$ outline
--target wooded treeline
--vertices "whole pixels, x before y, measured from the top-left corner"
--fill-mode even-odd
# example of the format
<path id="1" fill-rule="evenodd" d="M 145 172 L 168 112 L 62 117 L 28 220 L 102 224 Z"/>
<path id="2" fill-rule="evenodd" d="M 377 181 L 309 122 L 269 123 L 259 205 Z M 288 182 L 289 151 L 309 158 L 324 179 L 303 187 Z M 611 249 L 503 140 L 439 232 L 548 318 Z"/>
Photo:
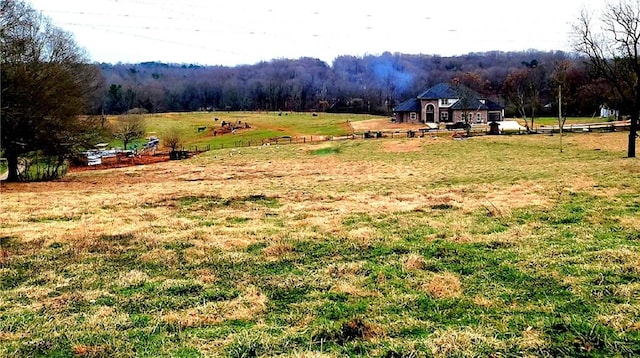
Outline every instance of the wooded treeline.
<path id="1" fill-rule="evenodd" d="M 389 53 L 361 57 L 341 56 L 335 59 L 331 65 L 314 58 L 280 59 L 255 64 L 232 67 L 186 65 L 151 62 L 136 64 L 101 64 L 105 87 L 92 106 L 94 113 L 120 114 L 135 109 L 152 112 L 211 110 L 321 111 L 390 114 L 395 105 L 420 93 L 431 86 L 457 78 L 469 87 L 507 107 L 507 115 L 519 115 L 523 106 L 536 113 L 552 112 L 556 96 L 556 84 L 560 75 L 564 84 L 565 114 L 572 116 L 590 116 L 597 112 L 600 105 L 607 103 L 614 108 L 623 104 L 612 103 L 611 91 L 604 85 L 590 78 L 584 59 L 564 52 L 545 52 L 532 50 L 521 52 L 490 52 L 451 57 Z"/>

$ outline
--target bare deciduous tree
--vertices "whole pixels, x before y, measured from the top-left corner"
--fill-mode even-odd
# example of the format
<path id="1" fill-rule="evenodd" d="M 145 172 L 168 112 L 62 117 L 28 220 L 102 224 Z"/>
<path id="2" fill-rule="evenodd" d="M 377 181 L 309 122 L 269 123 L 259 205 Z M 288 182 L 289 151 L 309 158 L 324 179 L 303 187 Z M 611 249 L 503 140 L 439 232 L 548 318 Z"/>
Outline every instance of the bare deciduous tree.
<path id="1" fill-rule="evenodd" d="M 182 142 L 182 136 L 177 127 L 172 127 L 164 133 L 162 137 L 163 145 L 168 148 L 170 148 L 172 152 L 175 152 Z"/>
<path id="2" fill-rule="evenodd" d="M 114 137 L 123 141 L 123 149 L 127 150 L 127 146 L 131 141 L 141 137 L 145 134 L 146 130 L 146 122 L 143 115 L 124 115 L 118 119 L 114 126 L 113 133 Z"/>
<path id="3" fill-rule="evenodd" d="M 541 93 L 545 88 L 545 83 L 544 73 L 541 69 L 537 60 L 533 60 L 529 62 L 523 62 L 525 68 L 515 70 L 508 75 L 503 85 L 504 91 L 504 95 L 508 102 L 515 106 L 519 114 L 523 119 L 528 130 L 533 131 L 536 112 L 541 105 Z"/>
<path id="4" fill-rule="evenodd" d="M 619 0 L 615 2 L 607 2 L 602 11 L 601 16 L 597 21 L 593 20 L 587 10 L 583 9 L 577 21 L 573 26 L 575 38 L 574 46 L 577 51 L 587 56 L 591 69 L 596 75 L 605 79 L 613 86 L 622 102 L 622 107 L 630 112 L 631 120 L 628 144 L 628 157 L 635 157 L 638 125 L 638 118 L 640 114 L 640 0 Z"/>
<path id="5" fill-rule="evenodd" d="M 471 122 L 473 114 L 478 111 L 480 103 L 477 94 L 473 90 L 461 83 L 460 79 L 454 78 L 451 83 L 452 87 L 459 98 L 452 108 L 460 111 L 462 117 L 461 117 L 467 136 L 471 136 Z"/>

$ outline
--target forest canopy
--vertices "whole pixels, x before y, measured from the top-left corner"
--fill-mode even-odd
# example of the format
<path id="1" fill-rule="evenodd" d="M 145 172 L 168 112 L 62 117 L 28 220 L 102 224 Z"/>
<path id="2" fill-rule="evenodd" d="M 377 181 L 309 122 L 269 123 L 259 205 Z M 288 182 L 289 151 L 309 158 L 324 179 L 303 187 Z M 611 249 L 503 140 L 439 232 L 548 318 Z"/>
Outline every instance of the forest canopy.
<path id="1" fill-rule="evenodd" d="M 574 88 L 575 98 L 567 98 L 567 115 L 593 115 L 606 100 L 607 89 L 590 81 L 583 59 L 572 54 L 558 51 L 546 52 L 532 50 L 520 52 L 499 52 L 472 53 L 461 56 L 416 55 L 386 52 L 380 55 L 354 56 L 340 56 L 330 65 L 315 58 L 281 59 L 234 67 L 208 66 L 151 62 L 135 64 L 99 64 L 106 81 L 102 100 L 92 110 L 97 113 L 119 114 L 135 109 L 150 112 L 213 110 L 288 111 L 322 111 L 389 114 L 395 105 L 418 94 L 431 86 L 457 78 L 475 90 L 507 107 L 507 115 L 517 115 L 517 109 L 509 103 L 504 84 L 510 74 L 527 69 L 527 65 L 535 62 L 536 82 L 539 87 L 539 105 L 543 111 L 545 106 L 555 101 L 553 75 L 557 66 L 570 64 L 571 83 Z"/>

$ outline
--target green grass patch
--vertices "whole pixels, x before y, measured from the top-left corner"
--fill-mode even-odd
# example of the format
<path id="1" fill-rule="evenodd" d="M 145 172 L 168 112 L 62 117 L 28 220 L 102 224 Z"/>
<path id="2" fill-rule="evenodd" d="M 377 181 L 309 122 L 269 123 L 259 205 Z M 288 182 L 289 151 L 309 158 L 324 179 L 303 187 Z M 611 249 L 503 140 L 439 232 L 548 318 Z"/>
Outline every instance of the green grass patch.
<path id="1" fill-rule="evenodd" d="M 336 147 L 326 147 L 328 148 L 323 148 L 312 150 L 309 152 L 311 155 L 324 156 L 324 155 L 339 154 L 340 152 L 340 148 Z"/>
<path id="2" fill-rule="evenodd" d="M 162 139 L 162 134 L 174 128 L 180 133 L 185 150 L 198 146 L 201 148 L 208 145 L 213 148 L 231 148 L 262 144 L 264 140 L 279 138 L 286 143 L 286 138 L 298 137 L 313 140 L 312 136 L 336 136 L 352 134 L 349 122 L 355 122 L 369 119 L 380 118 L 379 116 L 351 114 L 342 114 L 320 113 L 315 117 L 310 113 L 302 113 L 290 112 L 279 114 L 279 112 L 192 112 L 188 113 L 169 113 L 144 115 L 147 126 L 147 135 L 154 135 Z M 223 120 L 227 123 L 233 123 L 241 127 L 237 132 L 214 136 L 214 131 L 220 131 Z M 143 137 L 134 141 L 129 145 L 136 145 L 140 148 L 147 141 Z M 122 147 L 122 142 L 115 140 L 110 143 L 111 146 Z M 199 131 L 200 127 L 205 127 L 205 131 Z M 244 129 L 245 123 L 249 125 L 248 129 Z"/>

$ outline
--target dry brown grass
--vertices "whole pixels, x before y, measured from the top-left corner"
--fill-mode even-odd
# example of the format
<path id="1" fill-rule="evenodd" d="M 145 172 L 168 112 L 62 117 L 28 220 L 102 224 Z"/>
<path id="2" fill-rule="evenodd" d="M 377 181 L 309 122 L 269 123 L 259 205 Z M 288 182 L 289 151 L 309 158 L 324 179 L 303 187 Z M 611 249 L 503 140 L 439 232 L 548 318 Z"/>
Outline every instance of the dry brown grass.
<path id="1" fill-rule="evenodd" d="M 424 259 L 421 255 L 415 254 L 409 254 L 404 257 L 403 261 L 403 265 L 406 270 L 422 270 L 425 266 L 426 264 Z"/>
<path id="2" fill-rule="evenodd" d="M 475 296 L 473 299 L 474 304 L 475 304 L 481 307 L 486 307 L 488 308 L 493 306 L 497 304 L 496 303 L 494 300 L 481 296 Z"/>
<path id="3" fill-rule="evenodd" d="M 393 153 L 414 152 L 420 151 L 422 146 L 423 141 L 418 139 L 412 140 L 400 140 L 386 141 L 383 146 L 385 152 Z"/>
<path id="4" fill-rule="evenodd" d="M 432 296 L 437 299 L 446 298 L 453 298 L 460 297 L 462 293 L 462 285 L 459 277 L 451 273 L 445 272 L 447 273 L 440 273 L 433 276 L 429 282 L 424 285 L 424 289 Z"/>
<path id="5" fill-rule="evenodd" d="M 498 349 L 501 345 L 495 338 L 486 336 L 486 332 L 482 332 L 469 328 L 458 330 L 454 329 L 440 330 L 435 332 L 430 338 L 427 344 L 431 351 L 431 354 L 435 357 L 470 356 L 474 356 L 475 346 L 482 345 L 489 348 Z"/>
<path id="6" fill-rule="evenodd" d="M 149 280 L 149 276 L 145 273 L 138 270 L 131 270 L 131 271 L 121 274 L 118 283 L 120 285 L 123 287 L 134 287 L 142 285 Z"/>
<path id="7" fill-rule="evenodd" d="M 346 280 L 342 280 L 338 282 L 331 288 L 331 292 L 339 293 L 343 293 L 351 296 L 358 297 L 380 297 L 383 295 L 376 291 L 366 289 L 362 287 L 363 283 L 363 279 L 354 277 Z"/>
<path id="8" fill-rule="evenodd" d="M 217 276 L 212 270 L 208 269 L 204 268 L 206 269 L 200 269 L 196 271 L 197 277 L 200 281 L 206 284 L 212 284 L 218 281 L 218 277 Z"/>
<path id="9" fill-rule="evenodd" d="M 198 327 L 217 324 L 227 320 L 245 320 L 250 321 L 265 310 L 268 298 L 255 287 L 250 286 L 245 288 L 239 297 L 230 301 L 225 301 L 213 303 L 206 303 L 202 305 L 182 310 L 172 311 L 162 315 L 161 320 L 168 324 L 173 325 L 180 329 Z"/>
<path id="10" fill-rule="evenodd" d="M 111 349 L 108 345 L 98 345 L 92 346 L 79 344 L 72 347 L 71 346 L 71 350 L 75 356 L 82 357 L 94 357 L 107 356 L 112 354 Z"/>
<path id="11" fill-rule="evenodd" d="M 384 131 L 407 130 L 417 130 L 424 127 L 424 124 L 397 123 L 392 122 L 387 118 L 377 118 L 379 119 L 374 119 L 352 122 L 351 123 L 352 128 L 357 132 L 370 131 Z"/>
<path id="12" fill-rule="evenodd" d="M 264 255 L 270 260 L 274 260 L 282 258 L 289 254 L 290 254 L 294 251 L 294 247 L 290 244 L 281 242 L 276 242 L 265 248 L 263 250 Z"/>
<path id="13" fill-rule="evenodd" d="M 335 358 L 340 356 L 336 353 L 332 353 L 312 352 L 292 352 L 277 356 L 283 358 Z"/>
<path id="14" fill-rule="evenodd" d="M 577 145 L 588 150 L 619 152 L 623 155 L 626 155 L 628 140 L 628 132 L 618 132 L 614 133 L 591 133 L 580 135 L 573 135 L 563 138 L 565 144 L 572 145 Z"/>
<path id="15" fill-rule="evenodd" d="M 295 239 L 313 238 L 320 233 L 340 234 L 340 222 L 345 215 L 365 209 L 371 215 L 384 215 L 397 212 L 430 211 L 433 206 L 448 205 L 465 213 L 483 210 L 494 217 L 508 216 L 512 210 L 528 206 L 546 207 L 551 204 L 549 193 L 558 182 L 522 181 L 508 187 L 493 184 L 465 185 L 425 190 L 421 185 L 446 176 L 448 171 L 455 170 L 444 163 L 438 167 L 394 165 L 363 160 L 346 162 L 336 157 L 306 157 L 289 160 L 252 160 L 253 155 L 264 156 L 264 149 L 251 148 L 236 152 L 234 157 L 217 156 L 213 159 L 163 163 L 140 167 L 73 173 L 56 183 L 2 184 L 2 219 L 5 235 L 19 237 L 22 242 L 36 242 L 44 238 L 43 246 L 59 243 L 73 243 L 81 254 L 92 245 L 81 243 L 105 235 L 136 233 L 136 240 L 147 242 L 152 249 L 141 260 L 174 262 L 173 252 L 162 248 L 163 243 L 179 240 L 193 241 L 201 248 L 217 247 L 226 250 L 238 250 L 263 240 L 263 232 L 274 232 L 273 227 L 264 217 L 273 214 L 285 219 Z M 209 195 L 225 198 L 241 197 L 255 194 L 276 197 L 283 206 L 273 209 L 245 206 L 212 209 L 206 216 L 191 219 L 186 211 L 182 216 L 176 201 L 183 197 Z M 595 134 L 567 137 L 566 144 L 621 150 L 624 146 L 622 134 Z M 381 140 L 382 149 L 396 151 L 398 155 L 422 150 L 425 143 L 438 142 L 428 138 Z M 376 240 L 378 233 L 370 226 L 352 228 L 345 236 L 365 246 Z M 575 175 L 559 183 L 575 191 L 592 190 L 597 183 L 591 176 Z M 483 239 L 467 235 L 465 221 L 447 223 L 455 242 L 470 242 Z M 250 225 L 224 225 L 225 220 L 236 217 L 247 218 Z M 188 256 L 193 263 L 203 258 L 207 251 L 191 251 Z M 265 251 L 265 255 L 275 258 L 279 249 L 275 246 Z M 473 138 L 480 141 L 508 141 L 512 138 Z M 622 219 L 626 225 L 635 226 L 638 219 L 627 217 Z M 300 147 L 300 151 L 332 145 L 327 143 L 310 147 Z M 219 223 L 205 228 L 199 223 L 203 220 Z M 392 190 L 379 190 L 395 182 Z M 4 262 L 10 254 L 5 252 L 1 257 Z M 431 222 L 436 228 L 443 223 Z M 269 148 L 276 155 L 278 149 Z"/>
<path id="16" fill-rule="evenodd" d="M 522 333 L 522 335 L 518 343 L 521 348 L 527 350 L 536 349 L 544 346 L 545 342 L 542 332 L 537 330 L 532 327 L 527 327 Z"/>
<path id="17" fill-rule="evenodd" d="M 62 180 L 48 183 L 1 184 L 0 222 L 5 245 L 0 253 L 0 275 L 16 280 L 16 287 L 6 290 L 0 308 L 8 319 L 46 315 L 46 328 L 36 327 L 52 338 L 63 327 L 73 327 L 76 340 L 134 325 L 135 302 L 171 308 L 145 310 L 150 322 L 143 330 L 167 326 L 170 333 L 157 339 L 177 339 L 209 356 L 223 355 L 244 331 L 258 339 L 281 331 L 263 342 L 265 356 L 274 352 L 269 345 L 300 341 L 299 356 L 316 355 L 312 331 L 334 340 L 342 323 L 351 321 L 355 312 L 364 312 L 370 332 L 384 326 L 383 332 L 356 339 L 380 340 L 379 355 L 395 354 L 382 349 L 398 344 L 410 356 L 412 347 L 429 348 L 434 356 L 464 356 L 506 348 L 503 352 L 523 351 L 523 356 L 559 343 L 545 336 L 548 320 L 561 305 L 550 299 L 543 304 L 520 294 L 522 283 L 509 278 L 527 275 L 541 282 L 557 283 L 554 294 L 589 301 L 595 291 L 601 295 L 588 324 L 601 324 L 622 334 L 639 331 L 637 306 L 640 284 L 623 278 L 639 273 L 640 261 L 633 235 L 640 221 L 635 215 L 637 187 L 625 183 L 640 171 L 636 160 L 625 160 L 621 133 L 608 136 L 567 136 L 567 154 L 550 153 L 556 137 L 536 136 L 477 138 L 456 142 L 446 138 L 411 138 L 220 151 L 182 162 L 157 163 L 149 166 L 72 173 Z M 459 300 L 491 313 L 476 318 L 497 331 L 496 336 L 513 338 L 496 341 L 490 328 L 461 326 L 446 308 Z M 459 273 L 458 253 L 473 261 L 476 253 L 512 264 L 502 267 L 475 262 L 470 263 L 488 272 Z M 75 344 L 70 353 L 87 356 L 113 353 L 100 344 Z M 589 200 L 584 213 L 572 206 L 592 228 L 571 221 L 566 225 L 557 219 L 574 218 L 565 206 Z M 20 348 L 31 332 L 16 330 L 0 333 L 0 339 Z M 444 311 L 438 319 L 415 313 L 419 302 L 436 306 Z M 515 328 L 501 321 L 501 317 L 531 323 L 532 329 Z M 213 335 L 231 333 L 208 341 L 195 336 L 201 326 Z M 340 151 L 319 157 L 310 151 L 337 145 Z M 612 283 L 589 276 L 594 272 L 619 276 Z M 474 154 L 484 150 L 500 154 L 500 161 Z M 591 241 L 595 234 L 605 235 L 606 246 Z M 120 356 L 130 346 L 115 338 Z M 566 267 L 577 274 L 569 277 L 560 269 Z M 327 317 L 339 316 L 338 329 Z M 604 151 L 620 152 L 620 161 L 608 154 Z M 43 269 L 30 273 L 29 264 Z M 631 175 L 622 179 L 615 169 Z M 610 206 L 617 214 L 602 212 Z"/>

